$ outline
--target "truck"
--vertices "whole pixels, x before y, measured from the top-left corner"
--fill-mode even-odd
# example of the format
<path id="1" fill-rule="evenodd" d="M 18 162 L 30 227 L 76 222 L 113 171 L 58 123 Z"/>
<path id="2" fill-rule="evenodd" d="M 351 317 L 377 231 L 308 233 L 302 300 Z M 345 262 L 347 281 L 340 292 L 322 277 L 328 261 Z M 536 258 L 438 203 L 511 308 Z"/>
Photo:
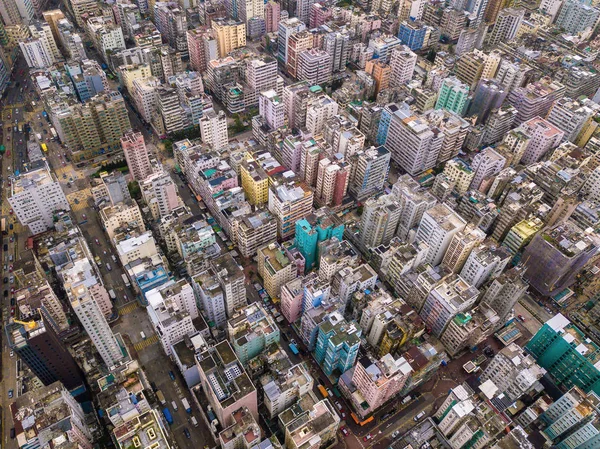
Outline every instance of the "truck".
<path id="1" fill-rule="evenodd" d="M 195 426 L 193 427 L 198 427 L 198 422 L 197 420 L 193 415 L 190 420 L 191 420 L 191 423 Z"/>
<path id="2" fill-rule="evenodd" d="M 38 141 L 41 141 L 42 139 L 42 135 L 40 133 L 36 133 L 36 137 Z"/>
<path id="3" fill-rule="evenodd" d="M 327 398 L 329 395 L 327 391 L 323 385 L 318 385 L 318 387 L 317 387 L 319 391 L 324 398 Z"/>
<path id="4" fill-rule="evenodd" d="M 122 274 L 121 276 L 126 287 L 130 287 L 130 285 L 131 285 L 127 276 L 125 275 L 127 274 Z"/>
<path id="5" fill-rule="evenodd" d="M 110 297 L 113 301 L 116 300 L 116 295 L 113 289 L 111 289 L 110 291 L 109 289 L 109 293 L 108 291 Z"/>
<path id="6" fill-rule="evenodd" d="M 56 129 L 55 131 L 54 127 L 50 127 L 50 131 L 52 135 L 52 138 L 55 139 L 56 139 L 58 135 L 57 134 Z"/>
<path id="7" fill-rule="evenodd" d="M 108 271 L 111 271 L 112 269 L 111 265 L 108 263 L 106 263 L 106 267 Z"/>
<path id="8" fill-rule="evenodd" d="M 42 111 L 42 115 L 44 118 L 48 118 L 48 115 L 46 111 Z"/>
<path id="9" fill-rule="evenodd" d="M 171 404 L 175 412 L 176 411 L 178 410 L 178 406 L 176 402 L 177 401 L 172 401 Z"/>
<path id="10" fill-rule="evenodd" d="M 181 401 L 184 408 L 187 413 L 190 414 L 192 413 L 192 410 L 190 405 L 187 399 L 188 398 L 183 398 Z"/>
<path id="11" fill-rule="evenodd" d="M 299 352 L 296 346 L 294 345 L 296 344 L 289 344 L 289 347 L 292 352 L 294 355 L 298 355 L 299 353 Z"/>
<path id="12" fill-rule="evenodd" d="M 142 331 L 140 331 L 140 336 L 144 341 L 146 338 L 146 336 L 144 332 Z"/>
<path id="13" fill-rule="evenodd" d="M 166 400 L 161 390 L 157 390 L 156 393 L 156 395 L 159 401 L 162 405 L 164 405 L 166 404 Z"/>
<path id="14" fill-rule="evenodd" d="M 113 254 L 111 257 L 114 263 L 117 263 L 117 259 L 115 255 Z"/>
<path id="15" fill-rule="evenodd" d="M 99 256 L 95 256 L 95 261 L 99 267 L 100 265 L 101 267 L 102 263 L 101 260 Z"/>
<path id="16" fill-rule="evenodd" d="M 165 419 L 169 425 L 172 425 L 173 423 L 173 419 L 171 414 L 168 408 L 166 406 L 162 411 Z"/>

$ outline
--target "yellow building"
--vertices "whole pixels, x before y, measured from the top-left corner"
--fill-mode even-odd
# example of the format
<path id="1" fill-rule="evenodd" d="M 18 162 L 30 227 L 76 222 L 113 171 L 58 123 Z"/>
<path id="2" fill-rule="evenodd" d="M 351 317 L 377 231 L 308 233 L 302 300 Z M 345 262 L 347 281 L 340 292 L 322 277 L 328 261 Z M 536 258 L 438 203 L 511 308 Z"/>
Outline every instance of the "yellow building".
<path id="1" fill-rule="evenodd" d="M 152 76 L 151 70 L 149 65 L 145 64 L 131 64 L 119 67 L 119 71 L 121 76 L 122 83 L 126 88 L 128 92 L 132 92 L 133 82 L 138 79 L 144 79 L 148 78 Z"/>
<path id="2" fill-rule="evenodd" d="M 220 19 L 211 21 L 213 30 L 215 31 L 215 35 L 220 58 L 224 58 L 226 56 L 232 51 L 246 45 L 246 27 L 244 23 L 232 20 Z"/>
<path id="3" fill-rule="evenodd" d="M 530 242 L 535 235 L 543 228 L 544 224 L 539 218 L 536 217 L 523 220 L 512 227 L 506 236 L 502 244 L 509 249 L 511 253 L 515 254 Z"/>
<path id="4" fill-rule="evenodd" d="M 259 205 L 268 203 L 269 189 L 269 177 L 260 165 L 255 160 L 244 160 L 240 166 L 241 172 L 242 186 L 250 204 L 253 205 Z"/>
<path id="5" fill-rule="evenodd" d="M 263 280 L 265 289 L 269 295 L 273 298 L 280 296 L 282 286 L 290 282 L 297 277 L 297 270 L 296 263 L 287 256 L 282 246 L 278 243 L 272 243 L 258 250 L 257 258 L 258 260 L 258 271 Z"/>

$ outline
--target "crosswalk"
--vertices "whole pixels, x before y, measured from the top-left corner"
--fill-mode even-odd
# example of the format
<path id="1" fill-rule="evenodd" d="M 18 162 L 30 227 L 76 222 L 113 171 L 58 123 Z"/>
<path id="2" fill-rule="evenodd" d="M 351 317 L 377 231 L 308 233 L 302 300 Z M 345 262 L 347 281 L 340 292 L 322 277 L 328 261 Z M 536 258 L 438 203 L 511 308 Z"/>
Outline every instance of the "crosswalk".
<path id="1" fill-rule="evenodd" d="M 119 309 L 119 315 L 121 316 L 129 314 L 136 310 L 139 306 L 137 301 L 134 301 L 124 306 Z"/>
<path id="2" fill-rule="evenodd" d="M 158 342 L 160 340 L 159 339 L 158 335 L 154 334 L 153 335 L 147 338 L 146 339 L 134 344 L 134 346 L 135 350 L 139 352 L 140 351 Z"/>

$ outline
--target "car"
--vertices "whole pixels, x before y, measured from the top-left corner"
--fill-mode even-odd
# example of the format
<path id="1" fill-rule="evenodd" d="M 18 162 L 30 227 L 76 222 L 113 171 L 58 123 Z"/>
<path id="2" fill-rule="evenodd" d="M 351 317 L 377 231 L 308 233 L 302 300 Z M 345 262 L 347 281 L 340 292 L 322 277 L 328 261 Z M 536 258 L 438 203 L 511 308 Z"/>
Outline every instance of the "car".
<path id="1" fill-rule="evenodd" d="M 7 263 L 6 265 L 5 263 L 4 266 L 3 270 L 6 271 L 7 271 L 8 267 Z"/>
<path id="2" fill-rule="evenodd" d="M 95 241 L 96 245 L 100 245 L 100 242 L 98 238 L 95 238 Z"/>
<path id="3" fill-rule="evenodd" d="M 15 307 L 11 307 L 11 316 L 14 316 L 15 314 Z"/>
<path id="4" fill-rule="evenodd" d="M 341 413 L 341 418 L 344 419 L 346 418 L 346 413 L 344 412 Z"/>
<path id="5" fill-rule="evenodd" d="M 83 220 L 87 220 L 87 215 L 86 214 L 82 214 L 82 218 Z"/>
<path id="6" fill-rule="evenodd" d="M 8 244 L 5 243 L 3 246 L 3 249 L 5 252 L 8 251 Z"/>
<path id="7" fill-rule="evenodd" d="M 413 419 L 416 423 L 417 422 L 424 416 L 425 416 L 425 411 L 421 411 L 420 413 L 416 415 Z"/>
<path id="8" fill-rule="evenodd" d="M 14 238 L 12 235 L 9 239 L 10 243 L 13 243 L 14 242 Z"/>
<path id="9" fill-rule="evenodd" d="M 367 442 L 368 441 L 372 439 L 372 438 L 371 434 L 367 434 L 363 439 L 363 441 Z"/>
<path id="10" fill-rule="evenodd" d="M 8 398 L 11 399 L 13 398 L 14 392 L 11 388 L 8 392 Z"/>
<path id="11" fill-rule="evenodd" d="M 14 351 L 11 350 L 9 355 L 11 358 L 14 357 Z"/>
<path id="12" fill-rule="evenodd" d="M 295 339 L 291 339 L 290 342 L 292 344 L 296 346 L 297 346 L 297 343 Z"/>
<path id="13" fill-rule="evenodd" d="M 15 287 L 13 287 L 15 286 L 11 287 L 10 293 L 13 294 L 15 293 Z"/>
<path id="14" fill-rule="evenodd" d="M 8 279 L 9 281 L 8 277 L 4 277 L 3 282 L 4 284 L 8 283 Z"/>
<path id="15" fill-rule="evenodd" d="M 173 371 L 170 370 L 169 372 L 169 376 L 173 382 L 174 381 L 176 380 L 174 373 L 173 372 Z"/>
<path id="16" fill-rule="evenodd" d="M 47 134 L 48 132 L 45 128 L 43 131 L 43 134 Z"/>
<path id="17" fill-rule="evenodd" d="M 184 434 L 188 440 L 189 439 L 191 438 L 191 435 L 188 429 L 189 428 L 184 428 Z"/>
<path id="18" fill-rule="evenodd" d="M 10 215 L 13 215 L 14 212 L 13 209 L 10 209 L 9 212 Z"/>
<path id="19" fill-rule="evenodd" d="M 349 435 L 349 431 L 344 427 L 341 427 L 341 430 L 344 436 L 348 436 Z"/>
<path id="20" fill-rule="evenodd" d="M 14 439 L 16 435 L 15 429 L 14 427 L 10 429 L 10 438 L 13 439 Z"/>
<path id="21" fill-rule="evenodd" d="M 7 138 L 7 141 L 10 141 L 10 136 L 5 137 Z"/>
<path id="22" fill-rule="evenodd" d="M 11 307 L 12 305 L 13 307 L 16 303 L 16 301 L 14 297 L 13 296 L 10 300 Z"/>
<path id="23" fill-rule="evenodd" d="M 525 322 L 526 320 L 523 316 L 519 314 L 518 317 L 518 318 L 521 322 Z"/>
<path id="24" fill-rule="evenodd" d="M 13 284 L 14 282 L 14 276 L 11 275 L 9 279 L 10 284 Z"/>
<path id="25" fill-rule="evenodd" d="M 13 264 L 9 265 L 9 272 L 13 272 L 13 265 L 11 265 Z"/>
<path id="26" fill-rule="evenodd" d="M 401 431 L 397 430 L 393 432 L 391 436 L 393 439 L 397 438 L 400 434 L 400 432 Z"/>
<path id="27" fill-rule="evenodd" d="M 4 296 L 5 298 L 8 297 L 8 290 L 4 290 Z"/>
<path id="28" fill-rule="evenodd" d="M 107 251 L 105 249 L 103 252 L 104 255 L 107 255 Z"/>

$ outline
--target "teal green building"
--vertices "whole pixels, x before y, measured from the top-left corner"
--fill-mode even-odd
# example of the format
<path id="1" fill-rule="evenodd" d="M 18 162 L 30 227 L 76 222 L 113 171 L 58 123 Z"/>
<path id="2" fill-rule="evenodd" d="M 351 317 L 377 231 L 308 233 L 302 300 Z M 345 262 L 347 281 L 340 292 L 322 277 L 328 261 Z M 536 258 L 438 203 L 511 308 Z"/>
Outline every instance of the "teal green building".
<path id="1" fill-rule="evenodd" d="M 343 241 L 344 225 L 336 225 L 331 218 L 326 208 L 323 208 L 308 216 L 296 222 L 295 245 L 305 259 L 305 272 L 308 272 L 317 265 L 318 257 L 318 244 L 333 237 L 337 237 L 339 241 Z"/>
<path id="2" fill-rule="evenodd" d="M 463 83 L 455 77 L 449 77 L 443 81 L 435 107 L 435 109 L 444 109 L 455 113 L 458 115 L 462 116 L 466 109 L 469 93 L 469 86 Z"/>
<path id="3" fill-rule="evenodd" d="M 558 385 L 569 389 L 576 386 L 586 392 L 592 391 L 600 395 L 600 348 L 587 337 L 584 333 L 561 314 L 557 315 L 544 324 L 540 330 L 532 338 L 526 346 L 527 351 L 535 357 L 538 364 L 547 371 Z"/>

